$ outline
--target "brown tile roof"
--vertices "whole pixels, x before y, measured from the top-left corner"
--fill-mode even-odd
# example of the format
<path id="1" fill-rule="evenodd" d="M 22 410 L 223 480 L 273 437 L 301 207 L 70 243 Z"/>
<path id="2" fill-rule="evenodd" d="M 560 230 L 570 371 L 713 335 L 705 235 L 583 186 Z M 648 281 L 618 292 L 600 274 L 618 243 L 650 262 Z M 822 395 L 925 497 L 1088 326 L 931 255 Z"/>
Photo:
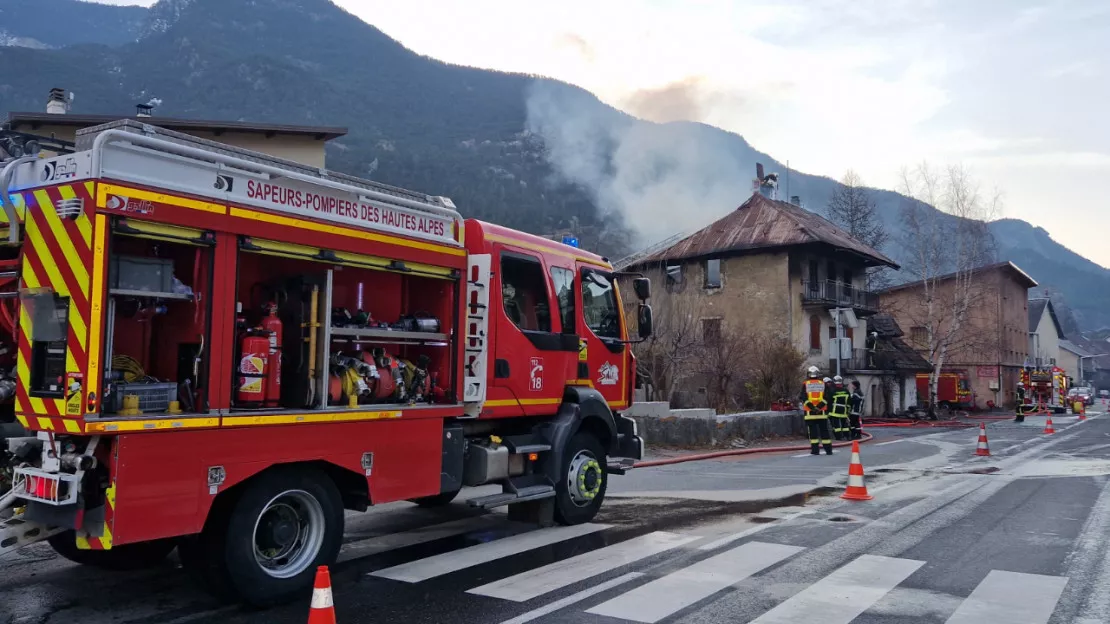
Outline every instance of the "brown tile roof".
<path id="1" fill-rule="evenodd" d="M 821 244 L 858 255 L 869 265 L 883 265 L 899 268 L 894 261 L 872 248 L 852 238 L 849 234 L 826 219 L 791 203 L 771 199 L 756 193 L 734 211 L 674 244 L 634 261 L 635 265 L 657 262 L 739 254 L 795 246 Z"/>
<path id="2" fill-rule="evenodd" d="M 1032 288 L 1038 286 L 1038 283 L 1028 274 L 1012 262 L 1006 261 L 982 266 L 974 269 L 973 274 L 979 274 L 996 270 L 1005 270 L 1012 273 L 1018 282 L 1026 285 L 1026 288 Z M 919 279 L 910 279 L 910 281 L 882 290 L 878 291 L 881 294 L 895 292 L 903 289 L 920 287 L 923 281 Z M 958 273 L 955 272 L 938 276 L 931 281 L 945 281 L 956 277 Z"/>

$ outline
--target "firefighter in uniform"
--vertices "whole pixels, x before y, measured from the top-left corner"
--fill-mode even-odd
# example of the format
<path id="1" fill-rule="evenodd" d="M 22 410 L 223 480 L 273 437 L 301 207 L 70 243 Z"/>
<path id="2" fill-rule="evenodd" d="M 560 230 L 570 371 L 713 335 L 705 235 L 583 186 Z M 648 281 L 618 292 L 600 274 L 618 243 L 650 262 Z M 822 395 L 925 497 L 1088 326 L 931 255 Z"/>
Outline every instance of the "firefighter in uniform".
<path id="1" fill-rule="evenodd" d="M 850 425 L 850 439 L 854 440 L 858 440 L 862 438 L 861 417 L 865 399 L 858 381 L 852 381 L 851 386 L 849 419 Z"/>
<path id="2" fill-rule="evenodd" d="M 1026 393 L 1023 381 L 1019 381 L 1016 388 L 1016 403 L 1015 407 L 1016 415 L 1014 422 L 1024 422 L 1026 403 Z"/>
<path id="3" fill-rule="evenodd" d="M 820 455 L 820 445 L 824 446 L 827 455 L 833 454 L 829 430 L 828 412 L 828 400 L 825 383 L 817 377 L 818 373 L 817 367 L 811 366 L 808 370 L 808 377 L 804 384 L 803 391 L 803 399 L 804 417 L 811 444 L 811 454 Z"/>
<path id="4" fill-rule="evenodd" d="M 832 428 L 833 435 L 836 440 L 844 440 L 849 439 L 849 405 L 850 393 L 844 385 L 842 377 L 838 375 L 833 378 L 833 384 L 831 396 L 830 424 Z"/>

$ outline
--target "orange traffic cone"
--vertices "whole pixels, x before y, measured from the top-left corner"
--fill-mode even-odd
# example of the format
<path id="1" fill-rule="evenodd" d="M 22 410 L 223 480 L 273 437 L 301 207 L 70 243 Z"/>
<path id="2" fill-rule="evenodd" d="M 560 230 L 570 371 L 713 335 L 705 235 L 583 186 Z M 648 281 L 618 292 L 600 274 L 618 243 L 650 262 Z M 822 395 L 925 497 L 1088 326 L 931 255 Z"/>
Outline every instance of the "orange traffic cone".
<path id="1" fill-rule="evenodd" d="M 319 566 L 316 574 L 309 615 L 308 624 L 336 624 L 336 618 L 333 603 L 333 599 L 329 571 L 327 566 Z"/>
<path id="2" fill-rule="evenodd" d="M 859 454 L 859 442 L 853 440 L 851 458 L 849 468 L 848 484 L 845 492 L 841 497 L 841 499 L 863 501 L 870 500 L 874 497 L 868 494 L 864 481 L 864 471 Z"/>
<path id="3" fill-rule="evenodd" d="M 980 423 L 980 430 L 976 452 L 976 456 L 991 456 L 985 427 L 985 423 Z"/>
<path id="4" fill-rule="evenodd" d="M 1045 434 L 1054 434 L 1055 432 L 1054 427 L 1052 421 L 1051 415 L 1049 415 L 1046 421 L 1045 428 L 1043 432 Z"/>

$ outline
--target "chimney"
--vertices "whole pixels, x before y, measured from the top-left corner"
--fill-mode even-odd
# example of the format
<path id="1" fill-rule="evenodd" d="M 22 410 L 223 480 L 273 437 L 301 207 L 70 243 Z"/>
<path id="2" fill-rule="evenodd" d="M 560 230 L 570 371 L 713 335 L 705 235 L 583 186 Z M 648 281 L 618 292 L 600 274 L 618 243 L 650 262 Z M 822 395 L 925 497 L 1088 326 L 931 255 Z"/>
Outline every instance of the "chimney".
<path id="1" fill-rule="evenodd" d="M 154 106 L 150 104 L 136 104 L 136 117 L 152 117 L 151 112 Z"/>
<path id="2" fill-rule="evenodd" d="M 47 114 L 65 114 L 67 110 L 66 94 L 64 89 L 60 88 L 51 88 L 46 108 Z"/>
<path id="3" fill-rule="evenodd" d="M 799 207 L 802 207 L 800 196 L 794 195 L 790 197 L 790 203 L 791 203 Z"/>

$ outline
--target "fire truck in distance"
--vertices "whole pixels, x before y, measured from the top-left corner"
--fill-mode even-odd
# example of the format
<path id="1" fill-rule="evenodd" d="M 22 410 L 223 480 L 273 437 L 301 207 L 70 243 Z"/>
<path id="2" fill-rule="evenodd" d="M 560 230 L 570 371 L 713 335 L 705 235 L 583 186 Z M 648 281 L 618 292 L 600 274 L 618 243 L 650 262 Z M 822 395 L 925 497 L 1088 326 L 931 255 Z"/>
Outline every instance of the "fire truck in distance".
<path id="1" fill-rule="evenodd" d="M 16 349 L 15 416 L 30 435 L 8 440 L 16 462 L 13 488 L 0 496 L 0 554 L 44 538 L 69 560 L 107 568 L 139 567 L 159 561 L 178 545 L 183 562 L 214 588 L 256 606 L 283 601 L 310 586 L 315 566 L 335 561 L 343 535 L 344 510 L 405 499 L 429 506 L 447 504 L 465 486 L 501 483 L 503 492 L 467 501 L 478 508 L 508 505 L 511 518 L 576 525 L 593 519 L 604 499 L 610 474 L 621 474 L 644 450 L 634 421 L 620 414 L 631 404 L 637 369 L 614 272 L 607 260 L 573 247 L 476 220 L 463 220 L 450 200 L 333 173 L 123 119 L 79 132 L 74 153 L 58 158 L 20 158 L 4 166 L 0 194 L 13 229 L 17 207 L 24 212 Z M 634 279 L 640 338 L 651 333 L 650 282 Z"/>
<path id="2" fill-rule="evenodd" d="M 1023 368 L 1021 379 L 1024 383 L 1027 394 L 1027 401 L 1036 408 L 1041 408 L 1058 413 L 1066 413 L 1068 406 L 1069 379 L 1066 372 L 1061 368 L 1053 366 L 1045 368 Z"/>
<path id="3" fill-rule="evenodd" d="M 973 399 L 967 371 L 944 371 L 939 374 L 937 384 L 937 403 L 939 407 L 951 409 L 964 409 L 972 407 Z M 929 397 L 930 373 L 917 373 L 916 378 L 917 396 L 921 402 L 928 403 Z"/>

